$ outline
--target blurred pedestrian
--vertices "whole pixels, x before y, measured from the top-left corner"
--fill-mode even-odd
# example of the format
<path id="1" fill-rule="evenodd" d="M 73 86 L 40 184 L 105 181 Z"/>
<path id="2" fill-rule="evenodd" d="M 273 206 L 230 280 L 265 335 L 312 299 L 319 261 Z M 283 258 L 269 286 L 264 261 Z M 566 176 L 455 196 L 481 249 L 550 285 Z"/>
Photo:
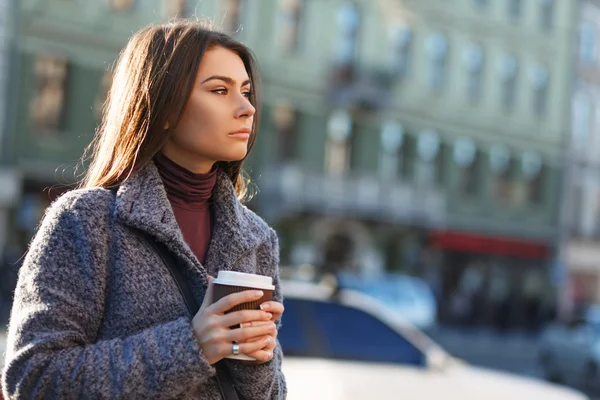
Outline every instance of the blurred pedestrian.
<path id="1" fill-rule="evenodd" d="M 125 398 L 129 399 L 170 398 L 217 398 L 277 399 L 286 397 L 286 385 L 281 370 L 282 353 L 275 337 L 283 310 L 278 274 L 278 243 L 276 234 L 267 224 L 241 204 L 249 184 L 242 174 L 242 163 L 255 141 L 257 130 L 257 72 L 253 55 L 244 45 L 200 22 L 179 21 L 164 25 L 147 27 L 134 35 L 120 57 L 99 133 L 90 151 L 90 165 L 79 189 L 65 194 L 49 208 L 21 268 L 9 327 L 6 360 L 2 383 L 6 398 Z M 212 277 L 220 270 L 233 270 L 272 276 L 276 287 L 272 302 L 263 303 L 264 309 L 226 313 L 232 306 L 259 299 L 262 293 L 248 290 L 228 296 L 211 305 Z M 186 309 L 181 287 L 152 243 L 162 246 L 184 267 L 181 272 L 196 301 L 203 304 L 195 315 Z M 231 380 L 222 391 L 235 390 L 223 396 L 219 387 L 223 367 Z M 224 358 L 242 353 L 257 360 L 246 362 Z"/>

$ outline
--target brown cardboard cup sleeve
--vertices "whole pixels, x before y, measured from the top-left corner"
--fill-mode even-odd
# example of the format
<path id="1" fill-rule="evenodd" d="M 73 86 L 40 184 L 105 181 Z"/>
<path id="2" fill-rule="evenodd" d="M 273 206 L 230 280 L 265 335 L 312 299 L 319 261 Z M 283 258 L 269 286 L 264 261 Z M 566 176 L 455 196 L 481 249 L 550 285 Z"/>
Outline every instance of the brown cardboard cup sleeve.
<path id="1" fill-rule="evenodd" d="M 225 312 L 228 313 L 243 310 L 255 310 L 260 309 L 260 304 L 272 300 L 274 288 L 271 277 L 260 275 L 243 273 L 232 271 L 219 271 L 217 278 L 213 280 L 213 294 L 212 303 L 216 302 L 228 295 L 248 290 L 261 290 L 265 294 L 258 300 L 240 304 Z M 244 354 L 234 355 L 233 354 L 225 358 L 244 360 L 254 361 L 255 359 Z"/>

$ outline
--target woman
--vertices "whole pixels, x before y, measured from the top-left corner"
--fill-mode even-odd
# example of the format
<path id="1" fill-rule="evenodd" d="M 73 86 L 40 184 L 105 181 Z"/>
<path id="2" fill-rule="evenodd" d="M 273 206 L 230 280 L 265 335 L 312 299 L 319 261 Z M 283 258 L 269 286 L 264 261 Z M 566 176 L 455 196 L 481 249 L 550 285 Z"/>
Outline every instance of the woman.
<path id="1" fill-rule="evenodd" d="M 21 269 L 10 322 L 3 385 L 6 398 L 183 398 L 220 399 L 214 364 L 222 360 L 239 395 L 245 399 L 284 399 L 287 388 L 281 370 L 282 353 L 276 341 L 277 328 L 283 309 L 278 277 L 278 246 L 276 233 L 237 200 L 246 194 L 246 182 L 240 174 L 242 162 L 255 141 L 259 100 L 256 94 L 257 74 L 252 54 L 245 46 L 199 22 L 180 21 L 172 24 L 148 27 L 134 35 L 119 59 L 99 135 L 94 143 L 90 166 L 80 188 L 61 197 L 48 210 Z M 276 288 L 273 300 L 260 310 L 225 313 L 232 306 L 257 299 L 260 293 L 245 290 L 210 305 L 211 279 L 220 270 L 234 270 L 272 276 Z M 143 240 L 144 235 L 165 246 L 185 267 L 183 272 L 201 309 L 191 316 L 176 283 L 156 251 Z M 237 351 L 257 359 L 251 363 L 223 358 Z M 227 328 L 242 323 L 239 329 Z"/>

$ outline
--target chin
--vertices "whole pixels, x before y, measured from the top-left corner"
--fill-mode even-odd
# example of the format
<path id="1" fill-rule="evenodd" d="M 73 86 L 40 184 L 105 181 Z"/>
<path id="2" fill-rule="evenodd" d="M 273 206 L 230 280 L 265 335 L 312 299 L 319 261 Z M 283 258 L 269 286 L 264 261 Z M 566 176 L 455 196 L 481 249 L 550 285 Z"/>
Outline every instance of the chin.
<path id="1" fill-rule="evenodd" d="M 220 160 L 228 162 L 235 162 L 243 160 L 246 156 L 247 155 L 247 151 L 245 149 L 244 151 L 232 152 L 227 153 L 229 154 L 224 154 L 220 159 Z"/>

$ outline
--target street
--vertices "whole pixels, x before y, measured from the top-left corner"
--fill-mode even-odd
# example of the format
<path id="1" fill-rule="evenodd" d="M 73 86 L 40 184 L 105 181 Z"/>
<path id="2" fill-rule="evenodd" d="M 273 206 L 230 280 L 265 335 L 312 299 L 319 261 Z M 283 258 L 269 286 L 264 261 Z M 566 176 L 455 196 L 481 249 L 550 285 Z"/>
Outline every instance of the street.
<path id="1" fill-rule="evenodd" d="M 522 334 L 515 334 L 501 335 L 492 331 L 482 330 L 475 331 L 466 329 L 438 328 L 428 334 L 445 349 L 454 356 L 475 365 L 538 378 L 543 377 L 537 365 L 537 342 L 535 337 Z"/>
<path id="2" fill-rule="evenodd" d="M 532 335 L 517 333 L 502 335 L 490 330 L 479 330 L 444 328 L 437 328 L 428 333 L 433 339 L 452 355 L 473 365 L 512 373 L 520 375 L 543 379 L 542 371 L 537 363 L 538 349 L 537 338 Z M 600 395 L 596 393 L 592 400 L 600 400 Z"/>

